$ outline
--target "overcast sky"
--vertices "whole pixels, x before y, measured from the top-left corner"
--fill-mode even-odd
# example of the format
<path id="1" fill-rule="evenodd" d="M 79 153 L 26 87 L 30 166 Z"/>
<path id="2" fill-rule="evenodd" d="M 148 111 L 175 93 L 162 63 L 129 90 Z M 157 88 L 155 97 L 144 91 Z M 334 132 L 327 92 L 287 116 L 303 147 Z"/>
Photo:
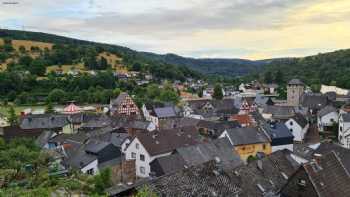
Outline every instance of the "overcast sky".
<path id="1" fill-rule="evenodd" d="M 345 0 L 0 0 L 0 28 L 21 29 L 51 33 L 82 39 L 121 45 L 137 50 L 161 53 L 175 53 L 181 55 L 195 57 L 209 57 L 263 59 L 267 58 L 293 56 L 303 56 L 340 49 L 350 48 L 350 0 Z"/>

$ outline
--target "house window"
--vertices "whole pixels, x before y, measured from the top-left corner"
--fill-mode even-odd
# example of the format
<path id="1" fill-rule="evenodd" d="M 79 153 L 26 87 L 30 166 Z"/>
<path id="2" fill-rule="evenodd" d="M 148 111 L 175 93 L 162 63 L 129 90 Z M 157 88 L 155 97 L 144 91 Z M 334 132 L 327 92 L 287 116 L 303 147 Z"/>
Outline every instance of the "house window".
<path id="1" fill-rule="evenodd" d="M 263 150 L 267 149 L 266 148 L 266 144 L 263 144 Z"/>
<path id="2" fill-rule="evenodd" d="M 290 125 L 292 126 L 293 125 L 293 121 L 290 121 Z"/>
<path id="3" fill-rule="evenodd" d="M 332 118 L 329 120 L 332 122 L 334 122 L 334 119 Z"/>
<path id="4" fill-rule="evenodd" d="M 141 174 L 145 174 L 145 167 L 140 167 L 140 170 Z"/>
<path id="5" fill-rule="evenodd" d="M 92 168 L 86 171 L 86 173 L 90 175 L 94 175 L 94 169 Z"/>
<path id="6" fill-rule="evenodd" d="M 136 149 L 139 149 L 139 144 L 137 142 L 135 146 L 136 146 Z"/>
<path id="7" fill-rule="evenodd" d="M 124 105 L 121 107 L 126 108 L 127 108 L 127 105 Z"/>
<path id="8" fill-rule="evenodd" d="M 340 127 L 340 131 L 344 130 L 343 129 L 341 125 Z"/>
<path id="9" fill-rule="evenodd" d="M 132 104 L 130 104 L 130 107 L 133 108 L 135 106 Z"/>
<path id="10" fill-rule="evenodd" d="M 141 161 L 145 161 L 145 155 L 141 154 L 140 155 L 140 159 Z"/>
<path id="11" fill-rule="evenodd" d="M 136 115 L 136 112 L 132 112 L 129 114 Z"/>
<path id="12" fill-rule="evenodd" d="M 136 157 L 136 153 L 132 152 L 131 154 L 131 158 L 135 159 Z"/>

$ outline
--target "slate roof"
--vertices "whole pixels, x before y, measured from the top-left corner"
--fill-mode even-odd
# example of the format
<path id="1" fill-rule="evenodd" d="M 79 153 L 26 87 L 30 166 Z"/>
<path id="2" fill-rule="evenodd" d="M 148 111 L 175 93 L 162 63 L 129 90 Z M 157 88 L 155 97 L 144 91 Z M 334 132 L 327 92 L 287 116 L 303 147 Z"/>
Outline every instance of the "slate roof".
<path id="1" fill-rule="evenodd" d="M 337 155 L 339 159 L 347 170 L 349 173 L 350 171 L 350 149 L 347 149 L 337 144 L 333 143 L 321 143 L 319 147 L 314 151 L 314 155 L 317 154 L 325 155 L 331 152 L 333 152 Z"/>
<path id="2" fill-rule="evenodd" d="M 344 122 L 350 122 L 350 113 L 346 113 L 341 115 Z"/>
<path id="3" fill-rule="evenodd" d="M 161 176 L 165 174 L 169 174 L 180 170 L 185 168 L 187 166 L 186 163 L 182 157 L 178 154 L 171 154 L 171 155 L 160 157 L 154 160 L 150 163 L 151 171 L 156 177 Z"/>
<path id="4" fill-rule="evenodd" d="M 333 151 L 327 154 L 322 156 L 317 159 L 305 164 L 290 180 L 286 187 L 281 191 L 288 196 L 315 196 L 324 197 L 345 196 L 349 196 L 350 191 L 350 187 L 348 187 L 350 183 L 350 178 L 349 174 L 342 164 L 338 157 Z M 303 190 L 298 189 L 298 184 L 294 184 L 301 181 L 299 180 L 303 178 L 306 182 Z M 304 171 L 307 176 L 301 176 Z"/>
<path id="5" fill-rule="evenodd" d="M 187 166 L 192 166 L 197 165 L 219 158 L 220 162 L 226 167 L 236 167 L 244 163 L 241 160 L 239 154 L 234 151 L 232 146 L 227 138 L 222 138 L 212 141 L 214 142 L 202 143 L 191 146 L 178 148 L 176 151 L 181 157 L 185 162 Z"/>
<path id="6" fill-rule="evenodd" d="M 220 135 L 224 130 L 234 128 L 240 128 L 241 126 L 238 121 L 222 121 L 218 122 L 214 121 L 200 120 L 196 126 L 198 128 L 205 128 L 209 130 L 216 131 L 216 135 Z"/>
<path id="7" fill-rule="evenodd" d="M 292 117 L 294 121 L 296 121 L 302 128 L 306 128 L 305 127 L 308 123 L 307 119 L 302 114 L 298 113 L 296 113 L 295 116 Z"/>
<path id="8" fill-rule="evenodd" d="M 191 126 L 195 126 L 201 121 L 198 119 L 191 118 L 185 117 L 181 118 L 175 118 L 160 120 L 159 123 L 159 127 L 162 129 L 169 129 L 185 127 Z"/>
<path id="9" fill-rule="evenodd" d="M 317 115 L 320 117 L 322 117 L 332 112 L 337 112 L 337 109 L 335 107 L 328 105 L 327 106 L 323 108 L 319 111 L 318 111 Z"/>
<path id="10" fill-rule="evenodd" d="M 111 103 L 113 106 L 117 106 L 121 104 L 126 98 L 127 97 L 129 96 L 126 92 L 122 92 L 116 99 L 112 99 L 111 102 Z"/>
<path id="11" fill-rule="evenodd" d="M 68 148 L 71 149 L 71 153 L 70 154 L 65 162 L 70 166 L 74 168 L 79 169 L 83 168 L 92 162 L 98 159 L 96 155 L 89 154 L 85 152 L 85 148 L 82 144 L 81 146 L 77 148 L 76 147 Z"/>
<path id="12" fill-rule="evenodd" d="M 267 143 L 270 141 L 269 140 L 262 131 L 260 131 L 256 128 L 252 128 L 248 127 L 246 128 L 240 128 L 230 129 L 226 130 L 230 138 L 230 139 L 234 146 L 240 145 L 253 144 L 263 143 Z"/>
<path id="13" fill-rule="evenodd" d="M 285 150 L 275 152 L 261 160 L 252 162 L 247 165 L 242 165 L 236 168 L 233 167 L 229 169 L 222 168 L 221 162 L 211 161 L 195 166 L 184 169 L 178 172 L 163 176 L 152 181 L 146 184 L 151 190 L 161 196 L 181 196 L 185 197 L 200 196 L 212 197 L 223 196 L 238 196 L 242 197 L 261 196 L 265 196 L 272 195 L 280 190 L 290 176 L 298 169 L 298 164 L 290 157 L 290 152 Z M 265 190 L 263 191 L 259 190 L 259 186 Z M 261 165 L 261 169 L 257 166 Z"/>
<path id="14" fill-rule="evenodd" d="M 285 125 L 285 124 L 281 122 L 276 122 L 278 123 L 272 123 L 272 125 L 271 125 L 267 123 L 264 128 L 265 128 L 265 130 L 268 134 L 273 141 L 273 139 L 284 138 L 291 138 L 295 137 L 293 135 Z"/>
<path id="15" fill-rule="evenodd" d="M 295 112 L 294 108 L 290 106 L 284 106 L 270 105 L 266 105 L 263 110 L 263 113 L 270 114 L 272 114 L 272 117 L 278 119 L 282 119 L 289 118 L 293 116 L 294 116 Z"/>
<path id="16" fill-rule="evenodd" d="M 107 116 L 105 115 L 100 115 L 96 116 L 89 116 L 83 123 L 81 127 L 83 129 L 100 128 L 102 128 L 108 126 L 112 124 L 112 120 Z"/>
<path id="17" fill-rule="evenodd" d="M 6 127 L 0 127 L 0 131 L 2 131 L 2 135 L 0 135 L 0 137 L 2 137 L 7 141 L 12 140 L 12 139 L 21 137 L 26 138 L 36 138 L 40 136 L 44 130 L 42 129 L 23 129 L 18 126 L 8 126 Z"/>
<path id="18" fill-rule="evenodd" d="M 304 94 L 301 98 L 301 104 L 302 106 L 310 109 L 319 110 L 325 107 L 328 103 L 328 97 L 325 95 L 312 93 L 310 94 Z"/>
<path id="19" fill-rule="evenodd" d="M 66 115 L 59 115 L 42 114 L 38 115 L 30 115 L 22 117 L 20 121 L 20 127 L 23 129 L 54 129 L 61 128 L 69 124 L 68 116 Z"/>
<path id="20" fill-rule="evenodd" d="M 288 84 L 289 85 L 304 85 L 304 83 L 299 79 L 293 79 L 289 81 Z"/>
<path id="21" fill-rule="evenodd" d="M 85 150 L 86 152 L 96 154 L 102 150 L 111 143 L 95 140 L 90 140 L 85 146 Z"/>
<path id="22" fill-rule="evenodd" d="M 155 115 L 159 118 L 166 118 L 175 117 L 177 116 L 174 107 L 170 106 L 166 107 L 158 108 L 156 108 L 154 110 Z"/>
<path id="23" fill-rule="evenodd" d="M 202 99 L 200 100 L 194 100 L 188 101 L 188 104 L 190 108 L 194 111 L 194 114 L 198 114 L 203 116 L 206 117 L 210 117 L 225 114 L 237 114 L 239 110 L 235 107 L 235 100 L 233 99 L 212 100 L 208 99 Z M 207 103 L 211 104 L 214 108 L 210 110 L 204 110 L 203 108 Z"/>
<path id="24" fill-rule="evenodd" d="M 192 126 L 188 127 L 185 127 L 174 129 L 155 131 L 150 132 L 144 131 L 146 132 L 139 132 L 135 134 L 137 138 L 151 156 L 153 156 L 165 153 L 171 152 L 177 148 L 193 145 L 200 141 L 200 137 L 198 132 L 196 128 Z"/>

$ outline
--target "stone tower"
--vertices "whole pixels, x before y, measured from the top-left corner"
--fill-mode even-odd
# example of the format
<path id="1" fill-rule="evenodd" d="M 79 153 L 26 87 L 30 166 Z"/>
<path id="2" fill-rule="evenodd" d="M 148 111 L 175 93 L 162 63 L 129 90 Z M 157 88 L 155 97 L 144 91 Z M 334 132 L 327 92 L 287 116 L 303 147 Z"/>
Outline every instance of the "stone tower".
<path id="1" fill-rule="evenodd" d="M 288 83 L 287 88 L 287 102 L 289 106 L 298 106 L 300 105 L 300 101 L 302 96 L 304 92 L 304 83 L 302 82 L 298 79 L 293 79 Z"/>

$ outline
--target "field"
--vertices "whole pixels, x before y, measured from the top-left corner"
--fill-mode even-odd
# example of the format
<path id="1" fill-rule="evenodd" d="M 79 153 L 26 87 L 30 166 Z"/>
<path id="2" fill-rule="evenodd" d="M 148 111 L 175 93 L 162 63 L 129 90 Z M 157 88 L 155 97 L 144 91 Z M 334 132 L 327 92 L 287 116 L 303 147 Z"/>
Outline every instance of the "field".
<path id="1" fill-rule="evenodd" d="M 31 108 L 33 110 L 38 110 L 45 109 L 45 106 L 14 106 L 15 111 L 17 115 L 21 115 L 19 114 L 26 109 Z M 6 116 L 8 116 L 8 113 L 10 106 L 2 106 L 1 104 L 0 109 L 0 113 Z"/>
<path id="2" fill-rule="evenodd" d="M 20 40 L 12 40 L 12 45 L 14 49 L 19 50 L 20 45 L 21 46 L 24 46 L 27 51 L 30 51 L 31 47 L 38 47 L 42 50 L 45 50 L 43 49 L 48 48 L 50 51 L 52 48 L 53 44 L 51 43 L 38 42 L 34 41 Z M 0 39 L 0 45 L 3 45 L 4 43 L 3 39 Z"/>
<path id="3" fill-rule="evenodd" d="M 78 63 L 80 64 L 72 65 L 62 65 L 61 68 L 63 73 L 65 74 L 67 73 L 71 70 L 76 70 L 82 72 L 86 71 L 85 70 L 85 68 L 83 64 L 84 63 Z M 53 71 L 55 72 L 56 71 L 60 70 L 60 67 L 56 65 L 55 66 L 51 66 L 47 67 L 46 72 L 47 74 Z"/>

